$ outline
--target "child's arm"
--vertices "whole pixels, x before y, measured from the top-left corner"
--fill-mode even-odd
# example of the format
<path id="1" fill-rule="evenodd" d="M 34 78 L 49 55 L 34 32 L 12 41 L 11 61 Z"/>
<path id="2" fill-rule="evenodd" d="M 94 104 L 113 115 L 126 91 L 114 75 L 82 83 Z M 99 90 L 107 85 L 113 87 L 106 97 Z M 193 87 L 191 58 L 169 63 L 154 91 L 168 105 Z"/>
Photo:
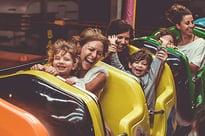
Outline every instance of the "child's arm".
<path id="1" fill-rule="evenodd" d="M 167 56 L 166 50 L 162 49 L 157 51 L 156 56 L 152 62 L 149 69 L 148 73 L 141 77 L 142 83 L 143 85 L 144 83 L 143 89 L 144 87 L 144 92 L 147 99 L 147 103 L 150 111 L 154 109 L 155 99 L 155 94 L 156 88 L 159 82 L 161 75 L 162 72 L 164 67 L 164 64 L 166 60 Z"/>
<path id="2" fill-rule="evenodd" d="M 165 63 L 167 58 L 168 58 L 167 50 L 164 48 L 162 47 L 157 51 L 156 56 L 160 61 L 161 59 L 161 63 L 160 66 L 158 70 L 158 74 L 156 78 L 156 84 L 158 84 L 161 76 L 161 74 L 164 68 L 164 63 Z"/>
<path id="3" fill-rule="evenodd" d="M 162 61 L 163 64 L 166 60 L 168 56 L 167 54 L 167 50 L 163 47 L 159 48 L 156 54 L 156 57 Z"/>
<path id="4" fill-rule="evenodd" d="M 125 70 L 124 66 L 122 65 L 120 61 L 117 53 L 113 54 L 112 54 L 110 58 L 111 62 L 111 65 L 123 71 L 127 72 L 129 71 Z"/>
<path id="5" fill-rule="evenodd" d="M 164 67 L 164 64 L 168 56 L 167 53 L 166 49 L 162 47 L 161 49 L 160 47 L 156 53 L 156 56 L 152 62 L 148 73 L 149 75 L 149 79 L 150 77 L 151 81 L 155 81 L 155 85 L 156 83 L 157 85 L 160 78 L 161 73 Z"/>

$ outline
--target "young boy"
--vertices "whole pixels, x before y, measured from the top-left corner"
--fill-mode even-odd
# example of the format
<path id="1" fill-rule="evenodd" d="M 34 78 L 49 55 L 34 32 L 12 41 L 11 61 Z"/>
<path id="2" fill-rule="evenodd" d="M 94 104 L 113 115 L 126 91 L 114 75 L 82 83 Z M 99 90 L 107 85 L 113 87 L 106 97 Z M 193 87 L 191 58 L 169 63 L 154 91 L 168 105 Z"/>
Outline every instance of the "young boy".
<path id="1" fill-rule="evenodd" d="M 54 44 L 48 51 L 48 65 L 36 64 L 29 69 L 34 70 L 38 70 L 47 72 L 53 75 L 62 77 L 63 78 L 67 80 L 65 81 L 71 85 L 75 83 L 71 80 L 70 79 L 72 73 L 76 66 L 77 60 L 77 52 L 75 44 L 72 42 L 68 42 L 64 40 L 57 40 Z"/>
<path id="2" fill-rule="evenodd" d="M 152 56 L 147 50 L 143 49 L 138 51 L 130 56 L 129 59 L 128 65 L 130 70 L 128 71 L 125 70 L 123 66 L 119 61 L 119 59 L 117 55 L 115 55 L 111 61 L 114 66 L 128 73 L 130 73 L 135 76 L 138 82 L 139 82 L 143 89 L 147 100 L 148 109 L 150 110 L 154 110 L 155 102 L 155 93 L 156 85 L 158 77 L 160 74 L 166 60 L 168 56 L 167 54 L 167 50 L 165 48 L 161 47 L 162 48 L 159 48 L 156 54 L 156 56 L 153 60 Z"/>

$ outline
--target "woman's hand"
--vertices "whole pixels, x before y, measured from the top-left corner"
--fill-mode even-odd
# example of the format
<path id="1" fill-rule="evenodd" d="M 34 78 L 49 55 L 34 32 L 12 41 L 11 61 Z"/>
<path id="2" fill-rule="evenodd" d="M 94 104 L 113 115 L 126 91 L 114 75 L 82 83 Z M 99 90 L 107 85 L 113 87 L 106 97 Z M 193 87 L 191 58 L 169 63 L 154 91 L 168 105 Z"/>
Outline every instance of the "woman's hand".
<path id="1" fill-rule="evenodd" d="M 113 54 L 111 53 L 117 53 L 117 43 L 116 45 L 117 36 L 115 35 L 110 35 L 112 36 L 108 36 L 108 39 L 110 42 L 111 43 L 108 49 L 108 53 L 111 54 L 109 53 Z"/>
<path id="2" fill-rule="evenodd" d="M 71 85 L 75 84 L 76 83 L 69 78 L 68 78 L 64 81 L 68 84 Z"/>

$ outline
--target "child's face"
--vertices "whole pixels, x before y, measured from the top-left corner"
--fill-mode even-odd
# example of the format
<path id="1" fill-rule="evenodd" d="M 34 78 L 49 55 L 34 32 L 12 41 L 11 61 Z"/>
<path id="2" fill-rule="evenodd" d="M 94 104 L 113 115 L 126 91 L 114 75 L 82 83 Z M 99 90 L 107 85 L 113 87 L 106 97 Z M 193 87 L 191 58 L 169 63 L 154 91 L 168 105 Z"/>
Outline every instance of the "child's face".
<path id="1" fill-rule="evenodd" d="M 59 73 L 60 76 L 69 76 L 72 69 L 73 70 L 74 68 L 74 62 L 72 57 L 70 53 L 65 53 L 67 54 L 62 55 L 62 51 L 60 51 L 60 52 L 54 55 L 53 66 Z"/>
<path id="2" fill-rule="evenodd" d="M 82 47 L 80 57 L 83 70 L 88 70 L 94 66 L 92 65 L 94 65 L 102 58 L 103 54 L 104 46 L 102 42 L 100 41 L 92 41 L 88 42 Z"/>
<path id="3" fill-rule="evenodd" d="M 136 76 L 139 77 L 144 75 L 149 69 L 149 68 L 147 60 L 142 60 L 140 61 L 136 61 L 132 63 L 129 62 L 129 68 L 131 69 L 131 73 Z"/>

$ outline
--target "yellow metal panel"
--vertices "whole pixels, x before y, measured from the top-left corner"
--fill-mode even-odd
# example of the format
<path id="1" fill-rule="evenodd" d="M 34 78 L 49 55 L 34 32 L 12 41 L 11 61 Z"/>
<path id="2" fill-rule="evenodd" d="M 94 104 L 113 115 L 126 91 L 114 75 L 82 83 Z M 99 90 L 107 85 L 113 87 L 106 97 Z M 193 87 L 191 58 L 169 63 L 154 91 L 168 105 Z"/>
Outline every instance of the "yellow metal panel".
<path id="1" fill-rule="evenodd" d="M 153 128 L 151 128 L 150 132 L 152 136 L 164 136 L 166 135 L 167 125 L 167 120 L 171 110 L 175 105 L 176 101 L 176 92 L 175 85 L 172 72 L 169 66 L 165 62 L 165 66 L 160 79 L 159 83 L 157 87 L 156 94 L 156 100 L 155 111 L 165 110 L 163 114 L 156 114 L 154 118 L 154 124 L 150 126 L 153 126 Z M 131 54 L 139 50 L 140 49 L 131 45 L 129 46 L 130 54 Z"/>
<path id="2" fill-rule="evenodd" d="M 117 69 L 102 62 L 98 63 L 98 65 L 105 65 L 109 72 L 109 76 L 106 83 L 104 93 L 101 98 L 102 98 L 100 102 L 105 120 L 115 136 L 122 133 L 126 133 L 130 136 L 134 136 L 137 130 L 137 129 L 142 128 L 143 133 L 149 134 L 149 120 L 145 97 L 142 89 L 138 82 L 133 78 L 133 76 Z"/>

